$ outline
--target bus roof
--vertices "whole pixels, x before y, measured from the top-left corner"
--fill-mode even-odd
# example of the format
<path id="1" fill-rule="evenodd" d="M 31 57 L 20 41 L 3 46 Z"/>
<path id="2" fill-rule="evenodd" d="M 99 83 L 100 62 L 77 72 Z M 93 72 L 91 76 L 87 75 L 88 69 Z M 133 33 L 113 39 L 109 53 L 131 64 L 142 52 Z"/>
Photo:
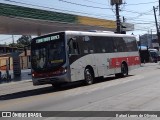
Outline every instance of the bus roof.
<path id="1" fill-rule="evenodd" d="M 107 36 L 120 37 L 136 37 L 132 35 L 121 34 L 117 34 L 113 32 L 109 31 L 102 31 L 94 32 L 90 31 L 92 32 L 88 31 L 63 31 L 68 35 L 81 35 L 81 36 L 85 35 L 92 36 Z"/>
<path id="2" fill-rule="evenodd" d="M 67 35 L 77 35 L 82 36 L 86 35 L 91 36 L 105 36 L 120 37 L 136 37 L 133 35 L 119 34 L 117 34 L 111 31 L 97 31 L 99 32 L 95 31 L 96 32 L 92 31 L 91 32 L 89 31 L 72 31 L 68 30 L 66 31 L 61 31 L 50 33 L 43 35 L 42 36 L 50 35 L 58 33 L 63 33 L 63 32 Z M 40 35 L 39 37 L 41 37 Z"/>

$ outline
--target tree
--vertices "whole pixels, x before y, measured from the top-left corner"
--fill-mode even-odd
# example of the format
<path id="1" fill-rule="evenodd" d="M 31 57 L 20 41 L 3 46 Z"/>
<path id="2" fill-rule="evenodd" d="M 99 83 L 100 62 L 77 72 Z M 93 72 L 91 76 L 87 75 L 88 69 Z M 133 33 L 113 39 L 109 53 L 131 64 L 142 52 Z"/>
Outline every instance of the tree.
<path id="1" fill-rule="evenodd" d="M 31 36 L 29 35 L 22 35 L 17 41 L 17 43 L 13 43 L 9 44 L 10 47 L 14 47 L 23 48 L 26 46 L 30 45 L 31 41 Z"/>
<path id="2" fill-rule="evenodd" d="M 22 35 L 17 41 L 17 47 L 24 47 L 30 45 L 31 41 L 31 36 L 29 35 Z"/>

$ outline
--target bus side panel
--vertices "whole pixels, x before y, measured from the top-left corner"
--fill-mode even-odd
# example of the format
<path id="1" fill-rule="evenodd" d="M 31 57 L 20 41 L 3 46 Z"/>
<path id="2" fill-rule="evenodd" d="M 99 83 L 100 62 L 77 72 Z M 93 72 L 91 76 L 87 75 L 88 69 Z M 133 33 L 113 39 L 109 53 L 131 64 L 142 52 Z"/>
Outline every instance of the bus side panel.
<path id="1" fill-rule="evenodd" d="M 88 67 L 88 65 L 91 66 L 93 68 L 95 76 L 96 77 L 98 76 L 97 71 L 97 69 L 95 65 L 96 65 L 95 63 L 95 59 L 93 54 L 89 54 L 87 55 L 81 56 L 75 55 L 77 56 L 71 56 L 70 61 L 71 78 L 71 81 L 76 81 L 85 79 L 84 78 L 84 71 L 87 65 Z"/>
<path id="2" fill-rule="evenodd" d="M 96 65 L 98 71 L 97 72 L 98 76 L 105 76 L 110 74 L 109 68 L 108 53 L 96 53 L 98 54 L 94 54 Z"/>
<path id="3" fill-rule="evenodd" d="M 86 66 L 90 65 L 93 69 L 94 71 L 95 77 L 102 76 L 106 76 L 111 74 L 120 73 L 121 71 L 121 66 L 122 62 L 126 62 L 128 66 L 128 69 L 129 71 L 135 69 L 139 67 L 139 57 L 137 52 L 131 52 L 133 53 L 129 55 L 129 53 L 111 53 L 93 54 L 89 54 L 81 57 L 77 57 L 74 61 L 70 66 L 71 72 L 71 81 L 76 81 L 85 79 L 84 78 L 84 71 L 86 67 Z"/>
<path id="4" fill-rule="evenodd" d="M 129 53 L 125 52 L 121 52 L 123 53 L 117 53 L 111 54 L 109 55 L 111 63 L 110 61 L 110 69 L 114 69 L 115 74 L 116 73 L 120 73 L 121 71 L 121 66 L 122 62 L 126 62 L 128 67 L 128 69 L 129 71 L 139 67 L 140 65 L 140 61 L 138 52 L 129 52 L 131 53 L 127 52 Z"/>

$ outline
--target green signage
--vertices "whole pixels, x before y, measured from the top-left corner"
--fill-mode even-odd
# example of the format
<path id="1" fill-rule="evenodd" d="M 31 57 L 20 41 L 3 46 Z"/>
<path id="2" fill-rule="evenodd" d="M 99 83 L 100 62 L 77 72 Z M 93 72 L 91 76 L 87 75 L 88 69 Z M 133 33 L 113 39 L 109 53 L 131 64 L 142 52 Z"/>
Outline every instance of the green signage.
<path id="1" fill-rule="evenodd" d="M 56 36 L 51 36 L 43 38 L 37 39 L 36 38 L 36 43 L 41 43 L 50 41 L 60 39 L 60 36 L 58 35 L 54 35 Z"/>

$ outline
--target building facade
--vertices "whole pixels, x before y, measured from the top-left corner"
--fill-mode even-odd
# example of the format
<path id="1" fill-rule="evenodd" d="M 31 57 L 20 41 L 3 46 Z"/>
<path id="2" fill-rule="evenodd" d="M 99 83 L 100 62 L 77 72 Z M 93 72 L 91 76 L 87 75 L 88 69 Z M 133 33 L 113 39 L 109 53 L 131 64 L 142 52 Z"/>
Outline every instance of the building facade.
<path id="1" fill-rule="evenodd" d="M 25 51 L 22 49 L 21 49 L 14 47 L 10 47 L 6 45 L 0 45 L 0 71 L 11 70 L 13 70 L 13 57 L 15 53 L 17 53 L 19 58 L 17 59 L 20 59 L 20 64 L 19 62 L 21 69 L 26 69 L 31 68 L 30 57 L 30 50 L 27 50 L 25 54 Z"/>
<path id="2" fill-rule="evenodd" d="M 158 43 L 157 34 L 143 34 L 145 35 L 141 35 L 139 38 L 139 40 L 141 44 L 141 46 L 148 46 L 148 48 L 154 48 L 156 43 Z"/>

